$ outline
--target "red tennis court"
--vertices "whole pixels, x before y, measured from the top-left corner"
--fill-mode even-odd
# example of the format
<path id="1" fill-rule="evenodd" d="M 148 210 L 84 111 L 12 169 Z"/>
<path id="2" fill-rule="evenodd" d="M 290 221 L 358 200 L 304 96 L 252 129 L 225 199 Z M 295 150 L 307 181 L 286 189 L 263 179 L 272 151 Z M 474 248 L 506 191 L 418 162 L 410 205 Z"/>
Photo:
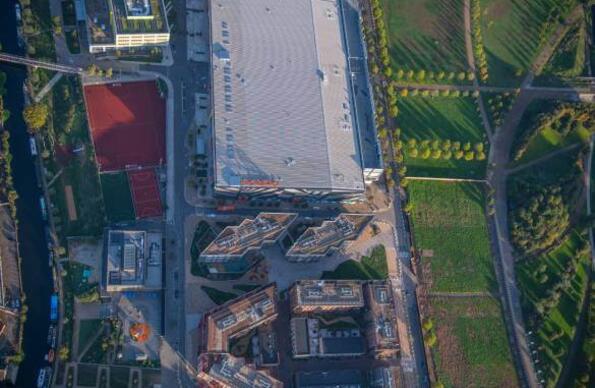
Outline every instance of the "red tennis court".
<path id="1" fill-rule="evenodd" d="M 155 81 L 116 83 L 85 86 L 84 91 L 92 135 L 99 167 L 101 171 L 115 171 L 137 167 L 151 167 L 159 165 L 165 162 L 165 101 L 160 95 Z"/>
<path id="2" fill-rule="evenodd" d="M 162 207 L 156 174 L 153 169 L 146 169 L 144 170 L 128 171 L 128 176 L 136 217 L 137 218 L 144 218 L 157 217 L 162 215 Z"/>

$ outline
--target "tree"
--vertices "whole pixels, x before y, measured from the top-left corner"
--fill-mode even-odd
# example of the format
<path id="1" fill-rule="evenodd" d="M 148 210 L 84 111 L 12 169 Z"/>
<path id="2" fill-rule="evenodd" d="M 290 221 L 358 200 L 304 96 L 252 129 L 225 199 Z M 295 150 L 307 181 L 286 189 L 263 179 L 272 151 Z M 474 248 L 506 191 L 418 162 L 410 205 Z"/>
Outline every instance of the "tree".
<path id="1" fill-rule="evenodd" d="M 411 80 L 412 78 L 413 80 L 414 75 L 414 71 L 412 70 L 408 70 L 406 74 L 407 79 Z"/>
<path id="2" fill-rule="evenodd" d="M 475 74 L 471 71 L 470 70 L 467 74 L 467 80 L 469 81 L 473 81 L 475 78 Z"/>
<path id="3" fill-rule="evenodd" d="M 31 132 L 34 132 L 38 130 L 43 127 L 46 123 L 49 112 L 47 105 L 40 103 L 35 103 L 27 106 L 23 111 L 23 118 L 28 127 Z"/>
<path id="4" fill-rule="evenodd" d="M 62 345 L 59 350 L 58 352 L 58 356 L 61 361 L 67 361 L 69 358 L 70 352 L 69 348 L 65 345 Z"/>
<path id="5" fill-rule="evenodd" d="M 475 157 L 475 153 L 472 151 L 466 151 L 465 154 L 465 159 L 466 161 L 470 161 L 474 159 Z"/>
<path id="6" fill-rule="evenodd" d="M 426 76 L 426 71 L 422 69 L 418 71 L 417 76 L 418 81 L 424 81 Z"/>
<path id="7" fill-rule="evenodd" d="M 440 71 L 439 73 L 438 71 L 437 78 L 439 80 L 440 80 L 444 79 L 446 74 L 445 73 L 444 71 Z"/>
<path id="8" fill-rule="evenodd" d="M 388 78 L 390 78 L 392 75 L 392 68 L 388 67 L 387 66 L 384 70 L 384 75 Z"/>
<path id="9" fill-rule="evenodd" d="M 417 158 L 418 154 L 418 149 L 416 148 L 409 148 L 408 151 L 408 155 L 412 158 Z"/>
<path id="10" fill-rule="evenodd" d="M 440 159 L 442 155 L 442 151 L 439 149 L 434 149 L 432 152 L 432 158 L 435 159 Z"/>
<path id="11" fill-rule="evenodd" d="M 484 150 L 484 143 L 479 142 L 479 143 L 476 144 L 475 147 L 474 147 L 477 152 L 483 152 Z"/>
<path id="12" fill-rule="evenodd" d="M 105 70 L 105 77 L 110 78 L 112 78 L 113 74 L 113 70 L 111 67 Z"/>
<path id="13" fill-rule="evenodd" d="M 404 71 L 401 69 L 399 69 L 396 74 L 396 75 L 399 80 L 403 78 L 404 74 Z"/>
<path id="14" fill-rule="evenodd" d="M 466 142 L 463 146 L 463 150 L 466 151 L 472 150 L 471 149 L 471 144 L 470 142 Z"/>
<path id="15" fill-rule="evenodd" d="M 394 105 L 390 107 L 389 113 L 392 118 L 396 118 L 398 116 L 399 112 L 398 106 Z"/>
<path id="16" fill-rule="evenodd" d="M 378 65 L 375 63 L 373 63 L 371 67 L 371 70 L 373 75 L 377 75 L 378 74 L 380 70 Z"/>
<path id="17" fill-rule="evenodd" d="M 428 159 L 431 155 L 431 149 L 429 148 L 423 148 L 421 152 L 421 158 L 424 159 Z"/>
<path id="18" fill-rule="evenodd" d="M 476 160 L 481 161 L 485 160 L 486 158 L 486 154 L 482 151 L 478 152 L 477 152 L 475 156 L 476 156 Z"/>
<path id="19" fill-rule="evenodd" d="M 448 75 L 448 80 L 453 80 L 455 76 L 455 73 L 453 72 L 449 72 Z"/>
<path id="20" fill-rule="evenodd" d="M 410 91 L 406 88 L 404 88 L 400 90 L 400 95 L 403 97 L 407 97 L 409 92 Z"/>
<path id="21" fill-rule="evenodd" d="M 464 151 L 459 149 L 454 152 L 454 156 L 456 160 L 460 160 L 464 155 Z"/>
<path id="22" fill-rule="evenodd" d="M 459 81 L 461 81 L 465 80 L 466 76 L 466 73 L 462 71 L 458 73 L 457 77 Z"/>

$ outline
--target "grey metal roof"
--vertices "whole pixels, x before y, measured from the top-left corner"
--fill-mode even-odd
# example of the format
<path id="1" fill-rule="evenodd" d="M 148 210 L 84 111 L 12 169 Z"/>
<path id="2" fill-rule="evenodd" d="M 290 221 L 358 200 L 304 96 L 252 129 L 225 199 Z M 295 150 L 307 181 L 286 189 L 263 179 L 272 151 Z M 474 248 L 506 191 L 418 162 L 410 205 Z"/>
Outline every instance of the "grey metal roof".
<path id="1" fill-rule="evenodd" d="M 352 117 L 349 77 L 340 21 L 340 14 L 336 0 L 211 0 L 212 111 L 215 135 L 217 186 L 272 187 L 354 192 L 361 192 L 364 188 L 358 144 Z"/>

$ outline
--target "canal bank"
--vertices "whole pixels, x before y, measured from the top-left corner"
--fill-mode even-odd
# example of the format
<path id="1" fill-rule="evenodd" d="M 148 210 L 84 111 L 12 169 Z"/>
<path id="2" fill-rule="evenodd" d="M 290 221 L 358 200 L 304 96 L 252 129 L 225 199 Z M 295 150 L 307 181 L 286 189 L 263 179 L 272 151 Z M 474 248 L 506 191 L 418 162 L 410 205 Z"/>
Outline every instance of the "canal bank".
<path id="1" fill-rule="evenodd" d="M 23 289 L 26 296 L 26 303 L 28 307 L 27 320 L 24 327 L 23 344 L 24 359 L 20 366 L 17 381 L 17 387 L 35 387 L 39 369 L 47 365 L 44 357 L 48 350 L 47 335 L 50 322 L 50 297 L 53 292 L 53 283 L 51 269 L 48 265 L 48 251 L 44 229 L 44 224 L 39 205 L 40 191 L 36 177 L 35 164 L 30 152 L 29 139 L 21 114 L 24 102 L 23 86 L 27 73 L 25 68 L 0 63 L 0 71 L 7 73 L 6 90 L 4 105 L 12 114 L 5 126 L 11 132 L 10 146 L 13 157 L 12 167 L 15 188 L 19 196 L 17 216 L 19 223 L 19 234 Z M 17 29 L 15 11 L 15 0 L 0 1 L 0 41 L 3 52 L 22 55 L 24 51 L 18 45 Z"/>

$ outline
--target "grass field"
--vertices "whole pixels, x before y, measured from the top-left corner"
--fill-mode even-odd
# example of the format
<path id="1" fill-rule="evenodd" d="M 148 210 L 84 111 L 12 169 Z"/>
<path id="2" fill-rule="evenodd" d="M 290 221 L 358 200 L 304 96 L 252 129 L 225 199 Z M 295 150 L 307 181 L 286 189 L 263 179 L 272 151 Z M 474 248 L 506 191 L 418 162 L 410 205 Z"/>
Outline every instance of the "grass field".
<path id="1" fill-rule="evenodd" d="M 415 247 L 422 256 L 422 265 L 429 265 L 431 272 L 431 290 L 441 292 L 461 292 L 494 291 L 495 283 L 487 229 L 484 213 L 484 193 L 481 184 L 419 181 L 411 181 L 409 187 L 410 200 L 413 206 L 412 218 Z"/>
<path id="2" fill-rule="evenodd" d="M 338 265 L 336 269 L 332 271 L 324 271 L 321 278 L 329 280 L 332 279 L 369 280 L 380 280 L 388 278 L 388 271 L 386 259 L 386 252 L 384 246 L 379 245 L 373 249 L 370 255 L 362 257 L 360 262 L 353 260 L 348 260 Z"/>
<path id="3" fill-rule="evenodd" d="M 66 42 L 69 50 L 71 54 L 76 54 L 80 53 L 81 49 L 80 48 L 80 43 L 77 30 L 73 29 L 74 30 L 69 30 L 64 32 Z"/>
<path id="4" fill-rule="evenodd" d="M 399 105 L 400 113 L 397 120 L 405 142 L 412 138 L 419 141 L 428 140 L 446 140 L 475 143 L 480 142 L 486 142 L 486 137 L 474 97 L 424 97 L 418 96 L 399 99 Z M 406 157 L 407 175 L 412 176 L 452 177 L 481 179 L 485 177 L 486 161 L 474 161 L 456 160 L 452 158 L 448 160 L 423 159 L 419 157 L 415 158 Z"/>
<path id="5" fill-rule="evenodd" d="M 98 366 L 94 365 L 78 364 L 77 369 L 77 385 L 87 387 L 95 387 L 96 385 L 98 370 Z"/>
<path id="6" fill-rule="evenodd" d="M 430 302 L 432 315 L 436 330 L 437 342 L 432 352 L 435 360 L 438 378 L 446 387 L 514 387 L 518 385 L 499 304 L 497 300 L 490 298 L 474 298 L 444 299 L 432 298 Z"/>
<path id="7" fill-rule="evenodd" d="M 119 222 L 123 221 L 134 220 L 135 216 L 131 193 L 127 176 L 125 172 L 120 172 L 116 173 L 105 173 L 100 175 L 102 188 L 105 204 L 107 217 L 112 222 Z"/>
<path id="8" fill-rule="evenodd" d="M 383 0 L 383 5 L 388 35 L 390 55 L 394 69 L 413 70 L 423 69 L 430 71 L 448 71 L 467 70 L 465 51 L 463 12 L 463 0 Z"/>
<path id="9" fill-rule="evenodd" d="M 225 292 L 218 289 L 206 286 L 201 286 L 201 288 L 215 304 L 220 305 L 225 303 L 239 296 L 234 293 Z"/>
<path id="10" fill-rule="evenodd" d="M 115 367 L 111 366 L 110 369 L 110 388 L 128 388 L 129 376 L 130 368 L 124 367 Z"/>
<path id="11" fill-rule="evenodd" d="M 79 330 L 78 349 L 77 353 L 80 357 L 82 355 L 82 351 L 84 350 L 91 340 L 103 326 L 102 320 L 98 319 L 90 319 L 86 320 L 81 320 L 79 324 Z"/>
<path id="12" fill-rule="evenodd" d="M 554 386 L 558 380 L 559 376 L 568 354 L 568 350 L 574 337 L 576 326 L 587 289 L 589 257 L 588 243 L 586 237 L 574 232 L 561 246 L 549 253 L 533 260 L 520 262 L 516 268 L 517 277 L 520 290 L 523 309 L 528 330 L 532 330 L 535 334 L 532 338 L 542 350 L 539 351 L 540 367 L 546 380 L 546 386 Z M 563 273 L 572 267 L 576 267 L 576 272 L 570 276 L 568 284 L 562 287 L 559 302 L 544 314 L 540 324 L 533 323 L 536 312 L 536 306 L 546 300 L 562 281 Z"/>
<path id="13" fill-rule="evenodd" d="M 489 79 L 488 83 L 500 85 L 518 85 L 538 53 L 542 36 L 549 36 L 555 27 L 557 22 L 547 23 L 549 11 L 563 3 L 572 3 L 574 0 L 481 0 L 482 18 L 482 34 L 488 61 Z"/>

